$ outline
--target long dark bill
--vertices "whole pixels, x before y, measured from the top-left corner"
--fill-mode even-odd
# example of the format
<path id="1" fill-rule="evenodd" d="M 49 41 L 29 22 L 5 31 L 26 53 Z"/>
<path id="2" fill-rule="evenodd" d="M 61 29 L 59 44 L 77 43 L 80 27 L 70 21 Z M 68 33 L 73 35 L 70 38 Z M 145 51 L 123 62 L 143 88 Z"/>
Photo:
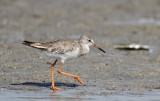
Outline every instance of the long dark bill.
<path id="1" fill-rule="evenodd" d="M 105 53 L 106 53 L 103 49 L 99 47 L 94 44 L 93 45 L 94 47 L 100 50 Z"/>

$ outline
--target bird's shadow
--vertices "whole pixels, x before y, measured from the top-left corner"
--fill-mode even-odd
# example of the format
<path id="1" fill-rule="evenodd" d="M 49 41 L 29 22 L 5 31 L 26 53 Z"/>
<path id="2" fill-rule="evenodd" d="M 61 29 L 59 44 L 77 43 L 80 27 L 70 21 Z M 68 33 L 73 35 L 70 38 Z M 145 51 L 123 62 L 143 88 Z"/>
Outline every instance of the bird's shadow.
<path id="1" fill-rule="evenodd" d="M 50 88 L 51 87 L 51 83 L 47 82 L 22 82 L 24 83 L 19 83 L 9 84 L 12 85 L 22 85 L 31 86 L 44 87 Z M 78 84 L 68 83 L 57 82 L 56 81 L 55 86 L 59 87 L 63 87 L 61 86 L 66 87 L 75 87 L 80 86 Z"/>

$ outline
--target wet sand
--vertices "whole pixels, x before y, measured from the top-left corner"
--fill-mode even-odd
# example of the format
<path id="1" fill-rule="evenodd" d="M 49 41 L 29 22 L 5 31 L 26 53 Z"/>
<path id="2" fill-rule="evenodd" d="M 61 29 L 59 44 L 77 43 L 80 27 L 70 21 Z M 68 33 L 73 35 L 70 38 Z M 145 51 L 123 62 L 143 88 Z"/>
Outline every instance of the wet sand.
<path id="1" fill-rule="evenodd" d="M 153 90 L 159 90 L 160 88 L 160 47 L 160 6 L 159 7 L 160 1 L 143 0 L 139 1 L 135 0 L 120 0 L 116 1 L 112 0 L 56 0 L 46 0 L 42 1 L 36 0 L 0 0 L 0 20 L 1 18 L 0 28 L 0 88 L 6 88 L 10 90 L 35 91 L 39 91 L 46 89 L 52 91 L 50 88 L 51 83 L 50 66 L 56 58 L 41 55 L 34 49 L 22 45 L 23 40 L 47 42 L 61 38 L 78 38 L 82 35 L 87 35 L 93 38 L 96 44 L 103 48 L 107 53 L 105 54 L 98 50 L 91 48 L 92 51 L 87 55 L 77 59 L 66 61 L 62 69 L 62 71 L 80 76 L 86 86 L 80 84 L 72 78 L 59 74 L 55 72 L 55 81 L 57 86 L 65 89 L 65 91 L 72 89 L 78 90 L 73 94 L 78 95 L 96 95 L 101 96 L 121 94 L 142 95 Z M 121 51 L 113 48 L 114 45 L 125 44 L 131 44 L 134 43 L 149 45 L 152 51 Z M 57 71 L 59 64 L 59 62 L 54 70 Z"/>

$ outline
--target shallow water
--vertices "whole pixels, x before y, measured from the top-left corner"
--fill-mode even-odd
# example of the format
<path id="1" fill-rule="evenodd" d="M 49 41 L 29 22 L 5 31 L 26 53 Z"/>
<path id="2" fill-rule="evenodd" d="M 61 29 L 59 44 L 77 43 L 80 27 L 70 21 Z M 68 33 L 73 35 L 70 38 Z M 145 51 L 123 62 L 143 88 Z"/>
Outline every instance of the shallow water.
<path id="1" fill-rule="evenodd" d="M 121 21 L 117 20 L 119 21 L 113 20 L 115 21 L 109 21 L 103 23 L 106 24 L 104 23 L 109 24 L 122 25 L 147 25 L 154 24 L 159 26 L 160 25 L 160 21 L 153 18 L 138 18 L 140 19 L 130 20 Z"/>
<path id="2" fill-rule="evenodd" d="M 72 89 L 71 90 L 61 91 L 58 92 L 54 95 L 50 95 L 51 92 L 52 94 L 51 90 L 45 90 L 35 91 L 31 91 L 13 90 L 1 89 L 0 94 L 0 99 L 3 99 L 3 101 L 10 101 L 12 98 L 12 101 L 44 101 L 64 101 L 62 100 L 69 101 L 73 101 L 71 100 L 78 101 L 107 101 L 105 100 L 114 101 L 146 101 L 159 101 L 160 97 L 160 92 L 159 92 L 156 90 L 149 93 L 147 93 L 143 95 L 131 95 L 127 94 L 117 95 L 109 95 L 105 96 L 91 95 L 82 96 L 78 95 L 75 95 L 72 93 L 76 91 Z"/>

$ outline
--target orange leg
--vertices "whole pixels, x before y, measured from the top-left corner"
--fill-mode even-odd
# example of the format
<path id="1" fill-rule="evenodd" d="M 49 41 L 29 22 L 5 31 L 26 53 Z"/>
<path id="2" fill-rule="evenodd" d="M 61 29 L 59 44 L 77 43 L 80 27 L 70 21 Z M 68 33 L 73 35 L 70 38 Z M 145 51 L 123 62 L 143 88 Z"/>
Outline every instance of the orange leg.
<path id="1" fill-rule="evenodd" d="M 61 72 L 61 69 L 63 65 L 63 64 L 62 62 L 58 70 L 58 73 L 65 75 L 70 76 L 77 80 L 82 84 L 85 85 L 81 79 L 79 79 L 81 78 L 75 75 L 70 74 L 63 72 Z"/>
<path id="2" fill-rule="evenodd" d="M 56 64 L 57 60 L 54 60 L 56 61 L 52 64 L 51 68 L 51 72 L 52 82 L 51 88 L 53 88 L 53 90 L 63 90 L 60 88 L 55 87 L 54 78 L 54 65 Z"/>

